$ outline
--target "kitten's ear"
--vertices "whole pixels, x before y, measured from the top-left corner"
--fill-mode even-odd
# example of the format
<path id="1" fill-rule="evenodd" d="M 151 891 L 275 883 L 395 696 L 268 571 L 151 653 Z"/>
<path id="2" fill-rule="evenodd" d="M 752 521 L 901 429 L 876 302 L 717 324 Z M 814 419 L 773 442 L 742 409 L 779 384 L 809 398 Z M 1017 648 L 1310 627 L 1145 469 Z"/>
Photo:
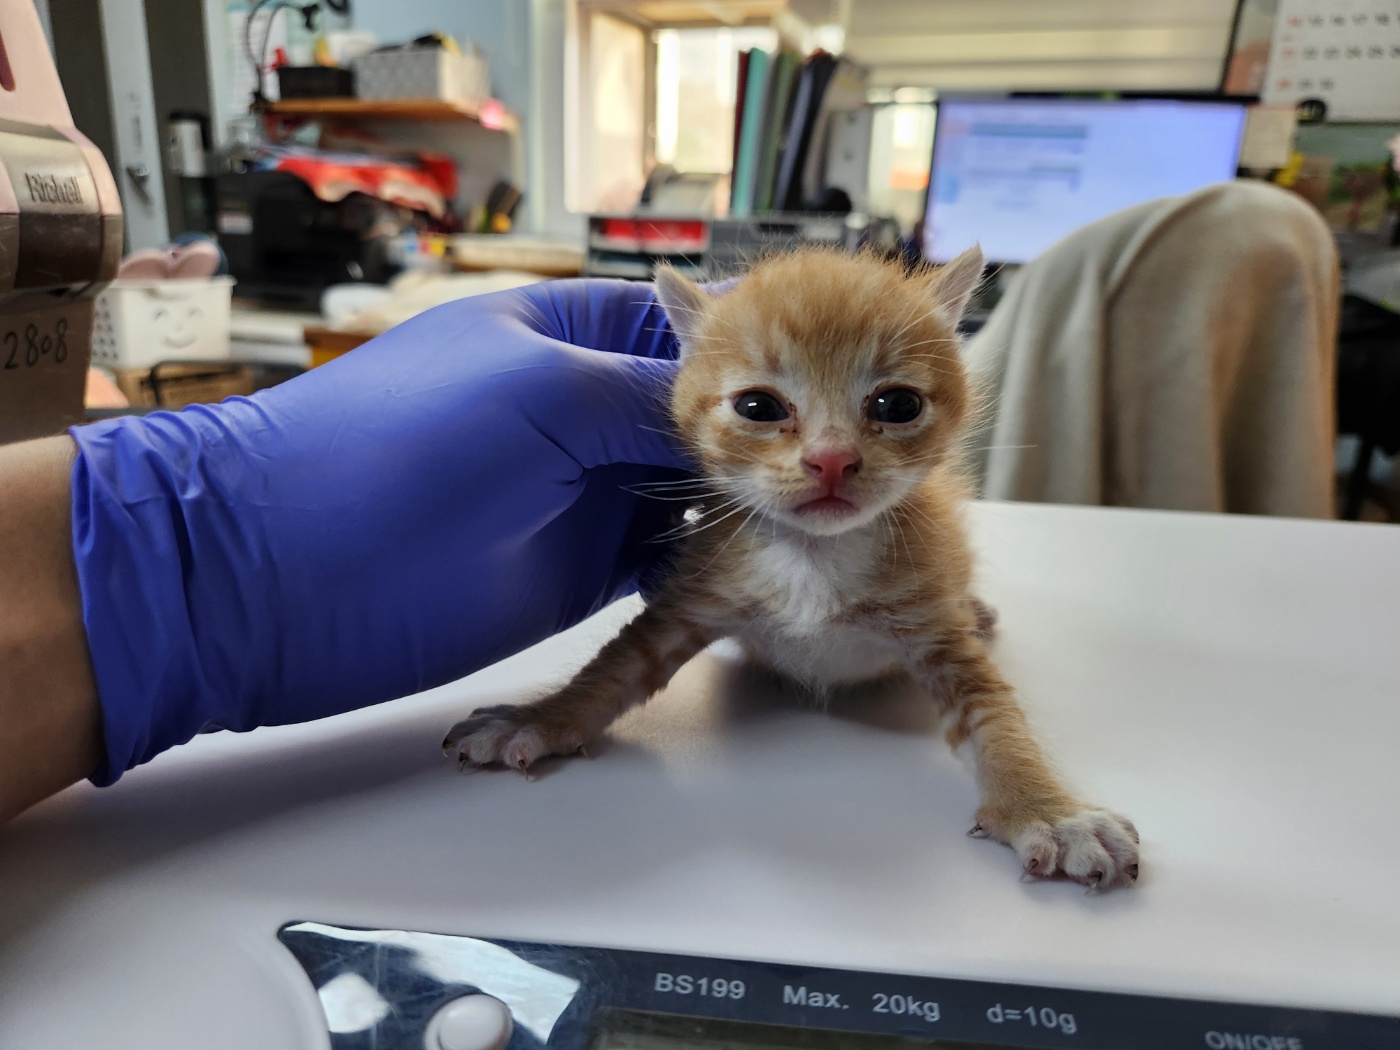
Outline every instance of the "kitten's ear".
<path id="1" fill-rule="evenodd" d="M 655 289 L 657 300 L 665 312 L 672 329 L 680 341 L 683 354 L 691 348 L 700 324 L 708 309 L 710 297 L 697 284 L 667 266 L 658 270 L 655 277 Z"/>
<path id="2" fill-rule="evenodd" d="M 985 258 L 979 245 L 966 250 L 934 273 L 930 287 L 936 301 L 954 325 L 960 320 L 973 293 L 981 282 L 985 266 Z"/>

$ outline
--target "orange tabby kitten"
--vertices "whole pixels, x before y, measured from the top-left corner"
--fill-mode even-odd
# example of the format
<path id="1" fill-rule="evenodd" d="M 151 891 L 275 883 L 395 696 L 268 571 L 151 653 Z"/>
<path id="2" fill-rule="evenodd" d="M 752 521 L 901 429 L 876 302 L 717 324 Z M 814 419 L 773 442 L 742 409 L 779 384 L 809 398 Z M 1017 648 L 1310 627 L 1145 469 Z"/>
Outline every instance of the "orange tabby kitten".
<path id="1" fill-rule="evenodd" d="M 465 765 L 505 764 L 524 770 L 543 755 L 576 753 L 625 711 L 661 689 L 683 664 L 720 638 L 737 638 L 753 658 L 820 696 L 831 688 L 905 674 L 924 687 L 946 715 L 950 745 L 971 745 L 982 795 L 972 834 L 1009 843 L 1033 878 L 1062 873 L 1093 888 L 1137 880 L 1139 839 L 1131 823 L 1072 795 L 1050 769 L 984 643 L 992 617 L 969 593 L 972 564 L 960 511 L 968 494 L 954 448 L 972 413 L 972 396 L 960 358 L 955 326 L 984 269 L 981 251 L 975 248 L 937 271 L 913 278 L 877 259 L 808 250 L 762 262 L 725 294 L 712 296 L 674 271 L 659 274 L 655 292 L 681 342 L 682 364 L 671 402 L 675 427 L 697 458 L 719 502 L 700 511 L 666 581 L 644 610 L 562 690 L 533 704 L 484 708 L 451 729 L 443 745 Z"/>

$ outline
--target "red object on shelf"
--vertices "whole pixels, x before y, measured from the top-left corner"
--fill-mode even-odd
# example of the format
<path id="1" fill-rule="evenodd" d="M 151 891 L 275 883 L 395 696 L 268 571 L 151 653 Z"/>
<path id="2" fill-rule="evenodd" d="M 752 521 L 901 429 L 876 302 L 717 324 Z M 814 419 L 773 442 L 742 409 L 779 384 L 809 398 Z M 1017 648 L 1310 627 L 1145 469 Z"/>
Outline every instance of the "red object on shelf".
<path id="1" fill-rule="evenodd" d="M 434 154 L 423 154 L 416 165 L 366 156 L 327 152 L 284 150 L 268 166 L 275 170 L 286 171 L 302 179 L 320 199 L 332 202 L 339 201 L 352 192 L 361 192 L 410 209 L 424 212 L 437 219 L 443 218 L 457 190 L 457 171 L 455 163 L 449 158 Z"/>
<path id="2" fill-rule="evenodd" d="M 704 251 L 708 243 L 708 224 L 703 220 L 676 220 L 624 217 L 608 217 L 597 220 L 596 236 L 607 242 L 607 247 L 622 251 L 642 251 L 663 254 L 678 254 Z"/>

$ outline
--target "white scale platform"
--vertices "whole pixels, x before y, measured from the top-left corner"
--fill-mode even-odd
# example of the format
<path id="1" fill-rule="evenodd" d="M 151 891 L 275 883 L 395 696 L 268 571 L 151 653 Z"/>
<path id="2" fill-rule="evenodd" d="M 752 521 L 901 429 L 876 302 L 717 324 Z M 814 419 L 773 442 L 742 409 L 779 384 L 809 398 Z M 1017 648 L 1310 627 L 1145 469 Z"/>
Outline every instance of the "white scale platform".
<path id="1" fill-rule="evenodd" d="M 997 655 L 1059 763 L 1087 796 L 1130 815 L 1143 833 L 1143 876 L 1137 888 L 1093 896 L 1066 882 L 1023 884 L 1011 850 L 965 837 L 976 803 L 970 775 L 936 738 L 915 697 L 828 716 L 785 707 L 745 678 L 721 652 L 697 659 L 653 705 L 626 717 L 600 755 L 550 765 L 534 783 L 506 772 L 460 776 L 436 749 L 446 727 L 474 706 L 524 699 L 565 677 L 637 608 L 632 602 L 464 681 L 395 703 L 309 725 L 205 737 L 132 773 L 108 791 L 79 786 L 0 830 L 0 1047 L 141 1050 L 329 1047 L 317 994 L 276 933 L 288 921 L 419 931 L 1400 1016 L 1400 527 L 992 504 L 973 509 L 984 596 L 1002 613 Z"/>

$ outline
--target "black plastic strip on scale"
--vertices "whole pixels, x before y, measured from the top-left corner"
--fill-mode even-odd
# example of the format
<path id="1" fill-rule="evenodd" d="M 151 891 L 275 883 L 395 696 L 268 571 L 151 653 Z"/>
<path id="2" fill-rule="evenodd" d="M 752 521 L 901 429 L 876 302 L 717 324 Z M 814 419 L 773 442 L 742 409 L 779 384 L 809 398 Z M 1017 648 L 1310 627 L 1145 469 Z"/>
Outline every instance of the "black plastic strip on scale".
<path id="1" fill-rule="evenodd" d="M 964 1041 L 1021 1048 L 1078 1048 L 1096 1050 L 1396 1050 L 1400 1047 L 1400 1017 L 1096 992 L 605 949 L 494 941 L 532 964 L 579 979 L 588 1006 L 568 1013 L 579 1022 L 601 1008 L 691 1016 L 783 1026 L 891 1035 L 915 1039 Z M 557 1026 L 548 1046 L 559 1050 L 584 1050 L 594 1035 L 590 1022 Z M 734 997 L 734 982 L 740 982 L 744 994 Z"/>

